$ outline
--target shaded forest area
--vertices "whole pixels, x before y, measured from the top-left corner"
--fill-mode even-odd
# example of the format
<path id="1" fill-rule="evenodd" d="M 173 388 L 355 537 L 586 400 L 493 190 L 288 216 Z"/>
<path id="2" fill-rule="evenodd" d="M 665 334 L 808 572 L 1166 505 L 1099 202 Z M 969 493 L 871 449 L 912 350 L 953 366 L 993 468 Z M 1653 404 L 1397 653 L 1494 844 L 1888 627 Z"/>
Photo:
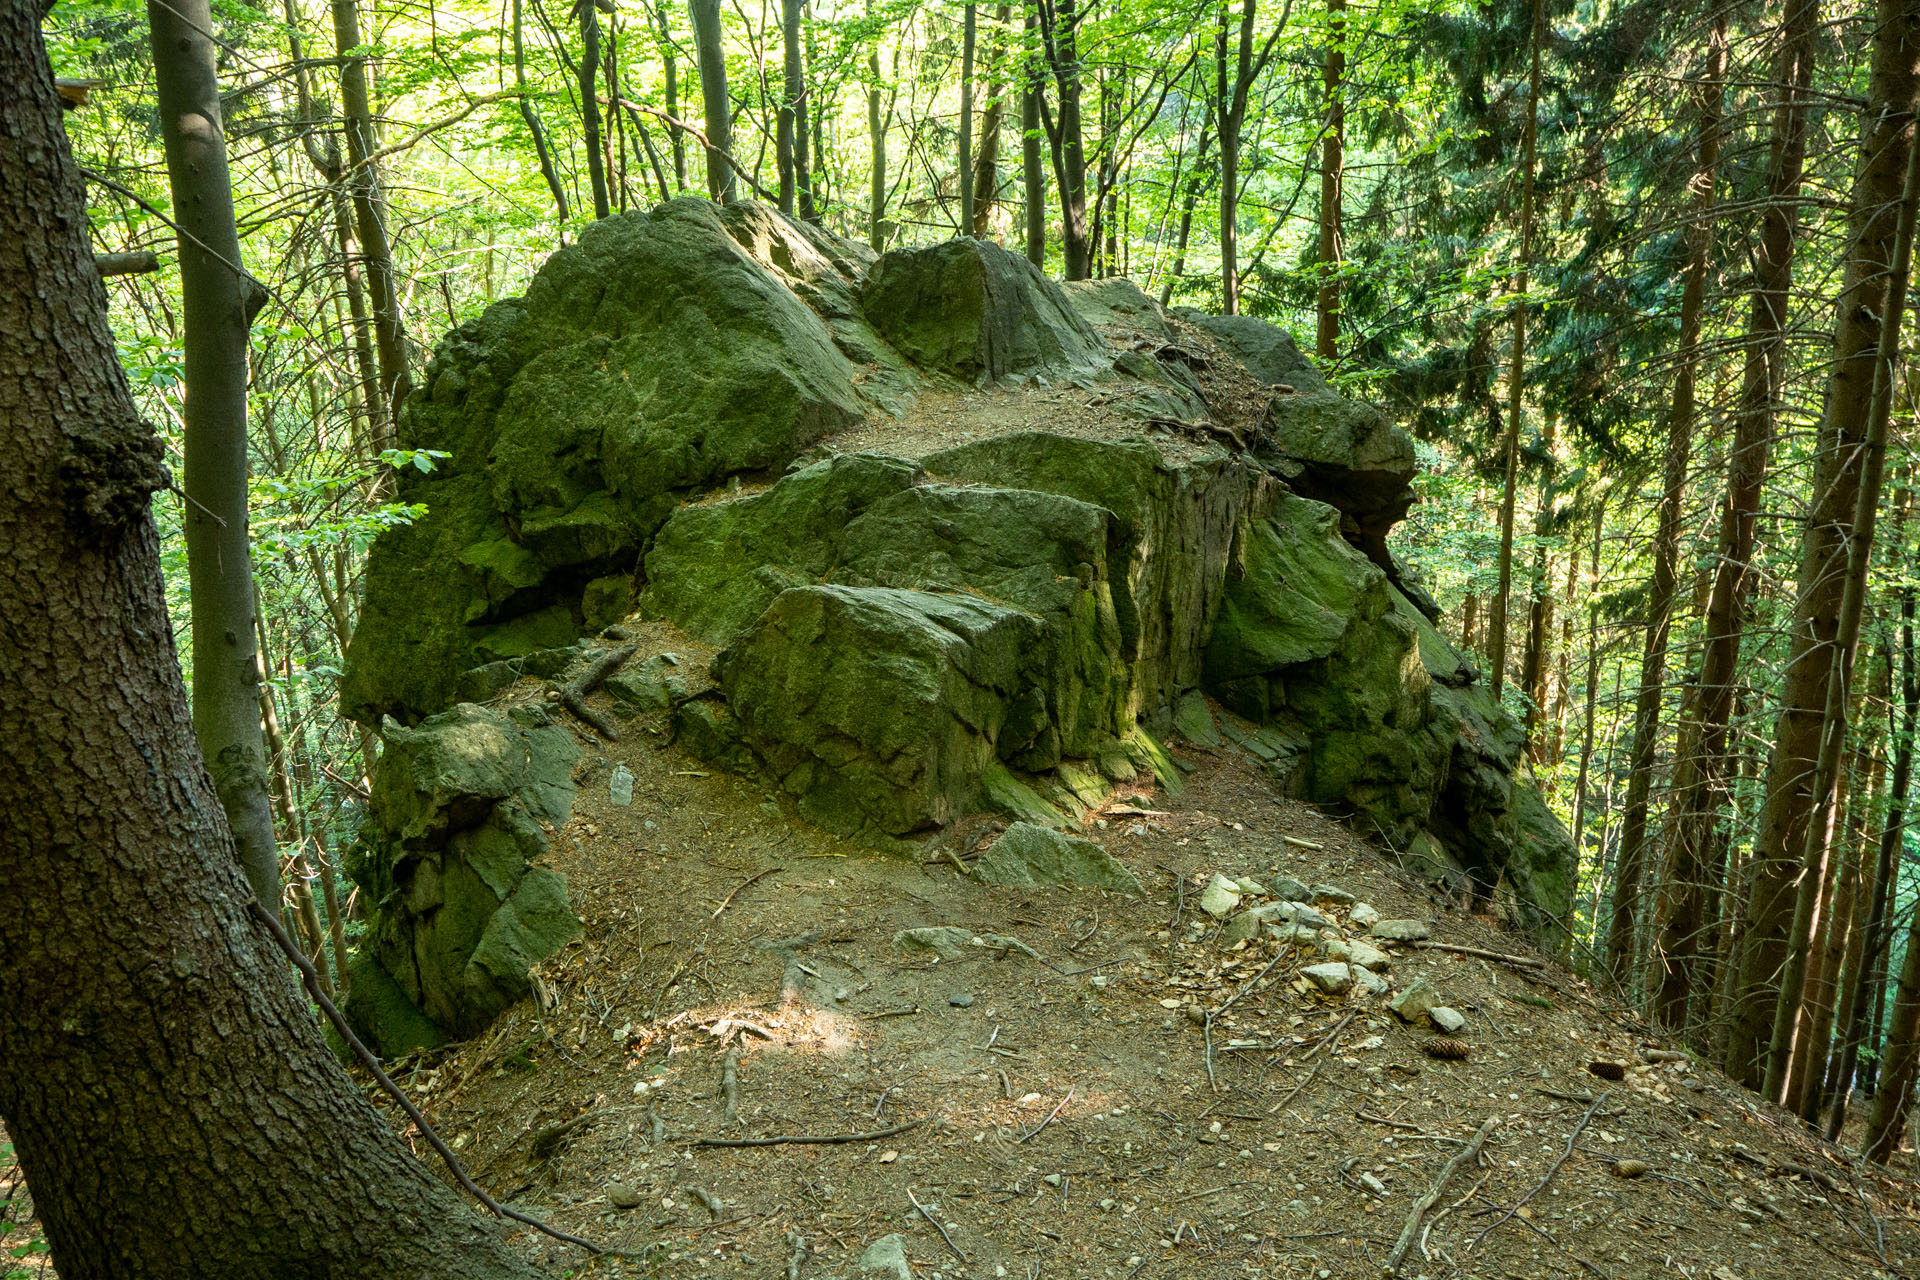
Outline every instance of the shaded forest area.
<path id="1" fill-rule="evenodd" d="M 1920 844 L 1908 836 L 1920 686 L 1916 639 L 1915 387 L 1904 355 L 1919 162 L 1920 0 L 1349 3 L 1345 0 L 1037 0 L 1032 4 L 666 0 L 243 3 L 59 0 L 45 16 L 16 3 L 5 42 L 22 86 L 52 64 L 124 381 L 177 482 L 155 487 L 156 554 L 197 739 L 253 898 L 294 938 L 327 997 L 341 997 L 361 914 L 341 861 L 366 813 L 376 733 L 337 714 L 338 686 L 371 543 L 423 513 L 394 497 L 397 470 L 434 471 L 446 454 L 406 443 L 398 418 L 436 338 L 513 294 L 585 225 L 686 193 L 759 202 L 879 251 L 972 235 L 1001 242 L 1060 280 L 1127 276 L 1160 302 L 1268 319 L 1300 336 L 1329 382 L 1408 427 L 1423 467 L 1399 549 L 1526 733 L 1526 754 L 1580 856 L 1570 961 L 1741 1084 L 1884 1164 L 1902 1150 L 1920 1068 Z M 15 141 L 3 175 L 17 217 L 41 179 Z M 19 258 L 8 290 L 53 278 Z"/>

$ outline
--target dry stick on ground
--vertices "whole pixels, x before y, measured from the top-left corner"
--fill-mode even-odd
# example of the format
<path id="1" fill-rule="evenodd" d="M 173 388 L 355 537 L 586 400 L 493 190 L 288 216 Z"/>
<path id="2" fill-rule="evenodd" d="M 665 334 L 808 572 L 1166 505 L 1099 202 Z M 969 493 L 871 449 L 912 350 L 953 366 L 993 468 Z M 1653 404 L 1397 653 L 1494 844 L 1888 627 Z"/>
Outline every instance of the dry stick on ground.
<path id="1" fill-rule="evenodd" d="M 724 1138 L 698 1138 L 693 1141 L 693 1146 L 715 1148 L 747 1148 L 786 1145 L 830 1145 L 874 1141 L 914 1129 L 924 1123 L 924 1117 L 884 1129 L 868 1132 L 839 1135 L 787 1135 L 759 1138 L 728 1139 Z"/>
<path id="2" fill-rule="evenodd" d="M 1382 1265 L 1382 1276 L 1397 1277 L 1399 1269 L 1418 1236 L 1423 1217 L 1438 1201 L 1448 1183 L 1460 1169 L 1476 1164 L 1487 1138 L 1498 1123 L 1498 1117 L 1490 1117 L 1483 1123 L 1470 1143 L 1454 1156 L 1443 1168 L 1434 1184 L 1414 1202 L 1397 1241 Z"/>
<path id="3" fill-rule="evenodd" d="M 495 1216 L 520 1222 L 556 1239 L 578 1246 L 595 1255 L 602 1253 L 602 1248 L 515 1210 L 502 1206 L 472 1181 L 459 1161 L 418 1109 L 381 1067 L 376 1057 L 355 1034 L 332 1001 L 322 992 L 316 971 L 285 932 L 279 922 L 255 900 L 248 899 L 249 910 L 301 973 L 303 983 L 328 1020 L 379 1084 L 403 1109 L 411 1122 L 441 1158 L 460 1186 Z"/>
<path id="4" fill-rule="evenodd" d="M 723 1116 L 726 1123 L 738 1127 L 741 1123 L 739 1112 L 739 1083 L 738 1078 L 739 1048 L 736 1046 L 727 1050 L 722 1063 L 721 1089 L 725 1100 Z"/>
<path id="5" fill-rule="evenodd" d="M 1216 1094 L 1219 1090 L 1214 1070 L 1212 1031 L 1213 1020 L 1223 1014 L 1262 981 L 1281 961 L 1293 953 L 1294 945 L 1290 942 L 1281 948 L 1258 974 L 1216 1009 L 1205 1013 L 1203 1030 L 1204 1034 L 1205 1067 L 1210 1087 Z"/>
<path id="6" fill-rule="evenodd" d="M 1510 1219 L 1536 1195 L 1544 1189 L 1570 1156 L 1581 1133 L 1599 1108 L 1610 1095 L 1610 1091 L 1602 1091 L 1595 1099 L 1569 1134 L 1564 1148 L 1540 1180 L 1513 1206 L 1466 1245 L 1463 1252 L 1469 1252 L 1491 1232 Z"/>
<path id="7" fill-rule="evenodd" d="M 779 866 L 763 870 L 748 878 L 729 892 L 709 918 L 709 923 L 717 919 L 732 903 L 739 893 L 764 878 L 785 869 Z"/>
<path id="8" fill-rule="evenodd" d="M 1331 1058 L 1330 1054 L 1316 1062 L 1311 1072 L 1286 1097 L 1269 1109 L 1269 1114 L 1278 1114 L 1312 1084 L 1326 1063 Z M 1312 1058 L 1323 1048 L 1337 1042 L 1338 1038 L 1357 1016 L 1359 1010 L 1353 1010 L 1341 1018 L 1327 1034 L 1304 1055 L 1302 1061 Z"/>
<path id="9" fill-rule="evenodd" d="M 946 1245 L 963 1264 L 968 1261 L 966 1256 L 951 1240 L 944 1226 L 938 1222 L 930 1212 L 914 1196 L 912 1188 L 907 1186 L 907 1194 L 914 1207 L 937 1231 Z"/>
<path id="10" fill-rule="evenodd" d="M 551 686 L 567 710 L 610 742 L 619 740 L 618 730 L 609 719 L 587 705 L 584 698 L 615 672 L 638 651 L 639 644 L 629 643 L 606 651 L 592 661 L 576 680 L 564 683 L 556 682 Z"/>
<path id="11" fill-rule="evenodd" d="M 1048 1116 L 1037 1126 L 1019 1139 L 1020 1143 L 1024 1144 L 1036 1136 L 1049 1125 L 1071 1099 L 1078 1086 L 1070 1086 L 1067 1093 Z"/>
<path id="12" fill-rule="evenodd" d="M 1421 941 L 1413 944 L 1416 949 L 1436 950 L 1495 961 L 1522 968 L 1533 969 L 1546 969 L 1546 961 L 1536 958 L 1507 954 L 1469 946 L 1429 941 Z"/>

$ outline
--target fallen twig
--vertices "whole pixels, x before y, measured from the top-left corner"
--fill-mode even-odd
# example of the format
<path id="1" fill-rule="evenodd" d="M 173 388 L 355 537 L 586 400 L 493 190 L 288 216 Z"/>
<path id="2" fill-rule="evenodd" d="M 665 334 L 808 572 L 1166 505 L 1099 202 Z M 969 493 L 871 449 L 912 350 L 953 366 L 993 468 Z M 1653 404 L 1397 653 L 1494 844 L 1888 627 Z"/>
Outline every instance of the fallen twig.
<path id="1" fill-rule="evenodd" d="M 618 741 L 618 730 L 610 720 L 586 704 L 585 696 L 603 682 L 638 651 L 638 643 L 629 643 L 606 651 L 592 661 L 576 680 L 564 683 L 553 683 L 552 688 L 568 711 L 609 741 Z"/>
<path id="2" fill-rule="evenodd" d="M 936 1220 L 930 1212 L 914 1196 L 912 1188 L 908 1185 L 907 1194 L 915 1209 L 935 1228 L 950 1251 L 964 1264 L 968 1261 L 966 1256 L 951 1240 L 944 1226 Z"/>
<path id="3" fill-rule="evenodd" d="M 1059 1103 L 1039 1125 L 1018 1140 L 1023 1145 L 1037 1135 L 1048 1126 L 1070 1100 L 1077 1088 L 1077 1085 L 1070 1087 Z"/>
<path id="4" fill-rule="evenodd" d="M 840 1135 L 786 1135 L 757 1138 L 697 1138 L 692 1141 L 693 1146 L 712 1148 L 747 1148 L 786 1145 L 830 1145 L 874 1141 L 914 1129 L 924 1123 L 924 1117 L 880 1130 Z"/>
<path id="5" fill-rule="evenodd" d="M 721 1088 L 725 1101 L 723 1116 L 727 1124 L 740 1126 L 738 1066 L 740 1053 L 737 1045 L 726 1051 L 722 1064 Z"/>
<path id="6" fill-rule="evenodd" d="M 1448 1183 L 1460 1169 L 1476 1163 L 1488 1136 L 1498 1123 L 1498 1117 L 1489 1117 L 1477 1131 L 1474 1138 L 1444 1166 L 1435 1183 L 1414 1202 L 1397 1240 L 1382 1265 L 1382 1276 L 1396 1277 L 1400 1267 L 1418 1237 L 1422 1220 L 1438 1201 Z"/>
<path id="7" fill-rule="evenodd" d="M 762 879 L 784 869 L 780 867 L 772 867 L 759 872 L 744 881 L 729 892 L 709 918 L 710 923 L 718 918 L 731 904 L 740 892 Z"/>
<path id="8" fill-rule="evenodd" d="M 1608 1091 L 1603 1091 L 1592 1103 L 1570 1132 L 1563 1151 L 1553 1162 L 1541 1179 L 1517 1202 L 1498 1219 L 1480 1232 L 1474 1239 L 1465 1246 L 1463 1252 L 1470 1252 L 1489 1233 L 1513 1217 L 1545 1187 L 1570 1156 L 1581 1133 L 1599 1108 L 1610 1095 Z"/>
<path id="9" fill-rule="evenodd" d="M 1423 941 L 1412 944 L 1416 949 L 1435 950 L 1495 961 L 1522 968 L 1541 970 L 1547 968 L 1547 962 L 1537 958 L 1507 954 L 1480 948 L 1434 941 Z"/>
<path id="10" fill-rule="evenodd" d="M 461 1187 L 497 1217 L 512 1219 L 556 1239 L 578 1246 L 597 1256 L 604 1249 L 497 1202 L 469 1178 L 460 1162 L 419 1110 L 381 1067 L 377 1058 L 357 1036 L 333 1002 L 322 990 L 316 971 L 275 918 L 255 901 L 249 898 L 248 910 L 301 973 L 305 987 L 338 1033 L 380 1085 L 404 1109 L 410 1121 L 434 1149 Z"/>

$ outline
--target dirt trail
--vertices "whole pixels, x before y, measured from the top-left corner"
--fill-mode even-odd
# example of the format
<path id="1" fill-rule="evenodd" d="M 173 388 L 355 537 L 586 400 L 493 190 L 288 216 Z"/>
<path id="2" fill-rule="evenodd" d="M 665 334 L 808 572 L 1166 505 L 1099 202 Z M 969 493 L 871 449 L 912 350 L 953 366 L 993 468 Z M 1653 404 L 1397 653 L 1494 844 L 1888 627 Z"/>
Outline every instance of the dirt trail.
<path id="1" fill-rule="evenodd" d="M 1912 1184 L 1879 1176 L 1683 1055 L 1664 1053 L 1645 1027 L 1568 971 L 1407 945 L 1388 947 L 1395 991 L 1423 976 L 1464 1019 L 1461 1061 L 1428 1056 L 1432 1027 L 1403 1024 L 1378 996 L 1324 997 L 1299 974 L 1324 956 L 1262 939 L 1225 951 L 1199 897 L 1216 872 L 1273 887 L 1283 877 L 1339 889 L 1386 918 L 1431 921 L 1433 942 L 1523 956 L 1518 937 L 1433 895 L 1333 818 L 1276 796 L 1232 746 L 1175 748 L 1191 770 L 1177 799 L 1142 777 L 1120 784 L 1090 834 L 1137 874 L 1146 897 L 981 885 L 956 869 L 995 826 L 973 818 L 912 860 L 879 858 L 797 822 L 763 786 L 692 761 L 644 717 L 627 721 L 619 744 L 589 743 L 574 815 L 555 846 L 587 935 L 544 967 L 537 991 L 480 1039 L 411 1072 L 406 1083 L 492 1192 L 614 1251 L 588 1264 L 576 1251 L 528 1236 L 526 1246 L 556 1268 L 592 1275 L 839 1276 L 879 1237 L 901 1232 L 913 1277 L 1377 1277 L 1412 1206 L 1488 1119 L 1495 1121 L 1478 1167 L 1462 1167 L 1437 1197 L 1400 1273 L 1407 1276 L 1784 1278 L 1912 1275 L 1920 1257 Z M 896 933 L 934 925 L 965 930 L 955 958 L 896 946 Z M 1366 938 L 1349 903 L 1323 895 L 1318 907 L 1348 939 Z M 868 1135 L 860 1141 L 719 1147 L 702 1140 Z M 697 666 L 691 645 L 654 625 L 641 654 L 671 650 Z M 618 767 L 633 774 L 631 805 L 611 802 Z M 1619 1081 L 1594 1075 L 1594 1062 L 1621 1067 Z"/>

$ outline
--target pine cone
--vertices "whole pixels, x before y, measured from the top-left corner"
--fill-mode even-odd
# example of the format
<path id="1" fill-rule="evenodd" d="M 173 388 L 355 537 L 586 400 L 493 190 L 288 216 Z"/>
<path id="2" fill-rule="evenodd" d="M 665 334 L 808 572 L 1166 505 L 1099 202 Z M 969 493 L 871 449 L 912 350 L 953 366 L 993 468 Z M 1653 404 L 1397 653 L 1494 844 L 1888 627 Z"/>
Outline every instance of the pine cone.
<path id="1" fill-rule="evenodd" d="M 1588 1063 L 1587 1070 L 1592 1074 L 1603 1079 L 1616 1082 L 1624 1079 L 1626 1072 L 1623 1064 L 1607 1060 L 1593 1060 Z"/>
<path id="2" fill-rule="evenodd" d="M 1637 1178 L 1648 1172 L 1651 1166 L 1647 1162 L 1630 1158 L 1624 1158 L 1615 1162 L 1611 1171 L 1618 1177 L 1625 1179 L 1632 1179 Z"/>
<path id="3" fill-rule="evenodd" d="M 1421 1047 L 1424 1053 L 1431 1058 L 1456 1061 L 1468 1059 L 1471 1047 L 1464 1041 L 1435 1035 L 1423 1041 Z"/>

